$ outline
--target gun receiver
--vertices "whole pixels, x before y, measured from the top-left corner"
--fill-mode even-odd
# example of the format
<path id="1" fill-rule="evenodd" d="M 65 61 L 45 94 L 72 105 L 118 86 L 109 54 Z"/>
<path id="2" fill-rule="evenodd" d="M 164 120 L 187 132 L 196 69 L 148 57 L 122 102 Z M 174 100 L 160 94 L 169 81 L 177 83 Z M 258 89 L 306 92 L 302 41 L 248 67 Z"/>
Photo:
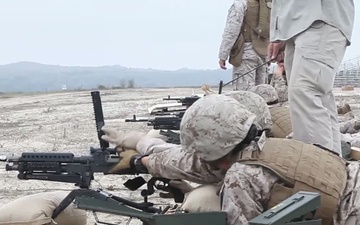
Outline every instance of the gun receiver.
<path id="1" fill-rule="evenodd" d="M 183 117 L 185 113 L 187 108 L 200 98 L 199 96 L 195 96 L 180 98 L 171 98 L 169 95 L 167 98 L 163 98 L 163 100 L 172 100 L 176 101 L 182 104 L 179 106 L 185 106 L 185 108 L 177 109 L 179 108 L 172 109 L 168 109 L 174 107 L 179 107 L 178 103 L 166 105 L 166 104 L 155 105 L 149 109 L 149 113 L 155 117 L 149 118 L 143 118 L 139 119 L 135 114 L 131 119 L 125 119 L 125 122 L 147 122 L 147 126 L 152 126 L 154 130 L 160 130 L 160 134 L 167 137 L 167 143 L 180 144 L 180 134 L 172 131 L 176 130 L 180 130 L 180 124 Z"/>
<path id="2" fill-rule="evenodd" d="M 180 129 L 180 125 L 183 114 L 184 113 L 176 115 L 168 116 L 161 116 L 148 119 L 137 119 L 136 115 L 134 115 L 132 119 L 125 119 L 125 122 L 147 122 L 148 127 L 149 126 L 153 126 L 153 129 L 158 130 L 166 129 L 169 130 L 178 130 Z"/>
<path id="3" fill-rule="evenodd" d="M 94 178 L 94 173 L 99 173 L 108 174 L 108 171 L 119 162 L 119 158 L 116 154 L 116 149 L 109 149 L 105 150 L 92 148 L 90 150 L 90 155 L 86 156 L 75 156 L 71 153 L 54 153 L 42 152 L 38 153 L 34 152 L 28 152 L 22 153 L 20 157 L 14 157 L 7 160 L 9 162 L 6 166 L 6 171 L 18 171 L 19 173 L 17 177 L 21 180 L 40 180 L 64 182 L 72 183 L 81 188 L 89 188 L 91 182 Z M 134 172 L 127 170 L 122 171 L 118 174 L 134 174 Z"/>
<path id="4" fill-rule="evenodd" d="M 188 106 L 188 107 L 192 105 L 193 103 L 199 99 L 201 98 L 198 96 L 193 96 L 181 98 L 171 98 L 170 95 L 166 98 L 163 98 L 163 100 L 174 100 L 180 103 L 182 103 L 183 106 Z"/>
<path id="5" fill-rule="evenodd" d="M 180 112 L 182 113 L 173 113 L 172 115 L 166 116 L 157 116 L 153 118 L 149 119 L 137 119 L 136 114 L 135 116 L 134 114 L 132 119 L 125 119 L 125 122 L 147 122 L 147 126 L 152 126 L 154 130 L 160 130 L 160 135 L 167 137 L 167 142 L 169 143 L 176 144 L 180 144 L 180 137 L 179 133 L 174 132 L 173 130 L 180 130 L 180 125 L 184 112 Z"/>

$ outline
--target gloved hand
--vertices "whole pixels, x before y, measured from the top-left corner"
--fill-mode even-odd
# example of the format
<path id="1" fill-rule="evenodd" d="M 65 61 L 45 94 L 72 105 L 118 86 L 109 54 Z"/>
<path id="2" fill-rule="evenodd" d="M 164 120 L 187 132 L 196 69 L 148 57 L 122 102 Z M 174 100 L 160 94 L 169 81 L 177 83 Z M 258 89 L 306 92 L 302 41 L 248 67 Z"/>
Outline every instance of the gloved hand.
<path id="1" fill-rule="evenodd" d="M 159 195 L 162 198 L 173 198 L 175 197 L 173 192 L 172 188 L 176 188 L 180 190 L 183 194 L 185 194 L 193 190 L 195 188 L 191 186 L 191 185 L 186 182 L 182 180 L 171 180 L 169 181 L 169 185 L 168 187 L 163 189 L 163 191 L 168 191 L 166 192 L 160 192 Z"/>
<path id="2" fill-rule="evenodd" d="M 205 92 L 206 95 L 215 94 L 215 92 L 211 90 L 210 89 L 209 85 L 205 84 L 200 88 Z"/>
<path id="3" fill-rule="evenodd" d="M 123 151 L 127 149 L 136 149 L 136 146 L 140 139 L 146 134 L 141 132 L 137 132 L 135 131 L 127 133 L 121 132 L 119 132 L 112 128 L 105 126 L 104 126 L 100 129 L 106 134 L 101 136 L 101 138 L 106 141 L 112 144 L 114 144 L 119 152 Z"/>
<path id="4" fill-rule="evenodd" d="M 133 163 L 136 157 L 140 157 L 139 153 L 137 151 L 133 150 L 126 150 L 119 153 L 120 159 L 119 163 L 117 164 L 108 171 L 110 173 L 116 173 L 122 170 L 127 169 L 134 169 L 134 163 Z"/>

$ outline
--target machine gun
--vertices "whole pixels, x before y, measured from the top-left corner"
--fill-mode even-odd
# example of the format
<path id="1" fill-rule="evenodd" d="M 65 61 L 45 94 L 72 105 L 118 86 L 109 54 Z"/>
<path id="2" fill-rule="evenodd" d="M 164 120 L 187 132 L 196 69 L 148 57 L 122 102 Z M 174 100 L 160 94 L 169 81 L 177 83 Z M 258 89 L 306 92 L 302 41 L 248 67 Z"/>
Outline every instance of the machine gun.
<path id="1" fill-rule="evenodd" d="M 174 113 L 184 113 L 187 109 L 189 107 L 196 101 L 202 97 L 194 95 L 192 95 L 194 96 L 173 98 L 169 95 L 167 98 L 163 98 L 164 101 L 176 101 L 176 103 L 170 103 L 154 105 L 148 109 L 150 115 L 158 115 L 156 116 L 170 115 Z"/>
<path id="2" fill-rule="evenodd" d="M 139 118 L 135 115 L 131 118 L 125 119 L 125 122 L 147 122 L 147 125 L 152 127 L 155 130 L 160 130 L 160 134 L 167 137 L 167 143 L 180 144 L 180 137 L 179 133 L 173 131 L 180 131 L 180 126 L 181 120 L 187 108 L 191 106 L 194 102 L 201 98 L 200 96 L 194 96 L 173 98 L 169 95 L 167 98 L 163 98 L 164 101 L 175 101 L 178 103 L 172 104 L 162 104 L 156 105 L 150 108 L 149 113 L 154 117 L 148 118 Z M 185 108 L 177 108 L 180 106 L 185 106 Z M 172 107 L 176 107 L 175 109 L 171 109 Z"/>
<path id="3" fill-rule="evenodd" d="M 183 114 L 184 116 L 184 112 L 180 113 L 175 113 L 168 116 L 155 116 L 154 118 L 144 119 L 145 118 L 139 119 L 135 116 L 137 115 L 133 115 L 133 118 L 129 119 L 125 119 L 125 122 L 147 122 L 147 126 L 152 126 L 154 130 L 160 130 L 160 134 L 167 137 L 167 142 L 170 143 L 176 144 L 180 144 L 180 137 L 179 133 L 173 131 L 175 130 L 176 131 L 180 130 L 180 125 Z"/>
<path id="4" fill-rule="evenodd" d="M 192 105 L 193 103 L 199 99 L 200 99 L 200 96 L 193 96 L 181 98 L 171 98 L 170 95 L 166 98 L 163 98 L 163 100 L 174 100 L 180 103 L 184 106 L 188 107 Z"/>
<path id="5" fill-rule="evenodd" d="M 153 129 L 158 130 L 165 130 L 163 129 L 170 130 L 179 130 L 180 128 L 180 124 L 182 117 L 183 114 L 176 114 L 178 115 L 164 116 L 157 116 L 153 118 L 147 119 L 138 119 L 135 114 L 132 119 L 125 119 L 125 122 L 147 122 L 147 125 L 153 127 Z"/>
<path id="6" fill-rule="evenodd" d="M 76 156 L 72 153 L 27 152 L 22 153 L 20 157 L 12 157 L 2 160 L 9 162 L 6 166 L 6 171 L 11 171 L 15 170 L 19 172 L 18 178 L 22 180 L 30 180 L 32 179 L 73 183 L 80 188 L 89 188 L 91 182 L 94 178 L 94 173 L 100 173 L 107 174 L 108 171 L 119 162 L 120 158 L 118 157 L 115 149 L 109 148 L 109 143 L 101 139 L 103 132 L 101 129 L 104 125 L 104 121 L 100 96 L 99 91 L 91 92 L 94 110 L 97 133 L 100 144 L 100 148 L 90 148 L 90 154 L 85 156 Z M 128 170 L 119 172 L 122 174 L 133 174 L 133 172 Z"/>

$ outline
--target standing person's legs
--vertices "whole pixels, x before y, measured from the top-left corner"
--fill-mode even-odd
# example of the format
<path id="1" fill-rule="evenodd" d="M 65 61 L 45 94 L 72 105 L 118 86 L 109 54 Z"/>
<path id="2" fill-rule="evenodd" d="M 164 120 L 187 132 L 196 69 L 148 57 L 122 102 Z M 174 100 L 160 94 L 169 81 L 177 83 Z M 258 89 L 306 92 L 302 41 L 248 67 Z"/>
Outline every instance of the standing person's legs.
<path id="1" fill-rule="evenodd" d="M 240 77 L 235 81 L 233 83 L 233 90 L 247 91 L 251 89 L 251 88 L 255 86 L 256 70 L 253 71 L 245 75 L 242 75 L 248 72 L 250 70 L 257 66 L 257 63 L 250 59 L 244 59 L 239 67 L 233 67 L 233 79 Z"/>
<path id="2" fill-rule="evenodd" d="M 251 88 L 255 86 L 258 78 L 257 77 L 257 70 L 254 70 L 254 68 L 258 67 L 261 63 L 259 59 L 261 59 L 256 53 L 253 49 L 251 45 L 249 46 L 245 46 L 242 61 L 239 67 L 233 67 L 233 79 L 234 79 L 240 76 L 237 80 L 233 82 L 233 90 L 249 91 Z M 266 70 L 265 66 L 264 65 L 264 70 Z M 253 70 L 249 73 L 247 73 L 251 70 Z M 244 75 L 246 73 L 248 74 Z"/>
<path id="3" fill-rule="evenodd" d="M 255 83 L 255 85 L 264 84 L 268 81 L 267 80 L 268 75 L 266 65 L 264 65 L 260 67 L 256 70 Z M 257 66 L 262 64 L 266 61 L 264 60 L 259 57 L 258 61 L 258 65 Z"/>
<path id="4" fill-rule="evenodd" d="M 320 145 L 341 155 L 340 138 L 339 129 L 337 123 L 337 111 L 334 98 L 332 91 L 337 68 L 340 64 L 344 55 L 346 48 L 346 39 L 341 32 L 337 29 L 320 21 L 317 21 L 305 31 L 294 37 L 293 43 L 294 48 L 293 59 L 291 60 L 291 40 L 286 46 L 290 48 L 286 50 L 290 55 L 286 57 L 285 61 L 289 86 L 289 102 L 294 138 L 303 142 Z"/>

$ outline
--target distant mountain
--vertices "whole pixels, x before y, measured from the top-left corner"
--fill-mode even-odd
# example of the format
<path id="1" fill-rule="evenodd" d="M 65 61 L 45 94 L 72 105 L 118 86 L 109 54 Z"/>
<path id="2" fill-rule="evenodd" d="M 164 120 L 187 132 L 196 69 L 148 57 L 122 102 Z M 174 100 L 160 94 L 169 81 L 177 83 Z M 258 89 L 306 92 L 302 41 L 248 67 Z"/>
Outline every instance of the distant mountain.
<path id="1" fill-rule="evenodd" d="M 198 86 L 204 84 L 214 85 L 218 84 L 220 80 L 229 81 L 231 78 L 231 70 L 224 71 L 220 70 L 203 70 L 181 69 L 174 71 L 147 69 L 129 68 L 116 65 L 112 66 L 87 67 L 71 66 L 47 65 L 30 62 L 19 62 L 0 66 L 0 92 L 32 92 L 55 91 L 61 90 L 64 84 L 68 90 L 85 89 L 98 88 L 99 86 L 110 87 L 125 87 L 129 86 L 142 87 L 164 87 L 187 86 Z"/>

